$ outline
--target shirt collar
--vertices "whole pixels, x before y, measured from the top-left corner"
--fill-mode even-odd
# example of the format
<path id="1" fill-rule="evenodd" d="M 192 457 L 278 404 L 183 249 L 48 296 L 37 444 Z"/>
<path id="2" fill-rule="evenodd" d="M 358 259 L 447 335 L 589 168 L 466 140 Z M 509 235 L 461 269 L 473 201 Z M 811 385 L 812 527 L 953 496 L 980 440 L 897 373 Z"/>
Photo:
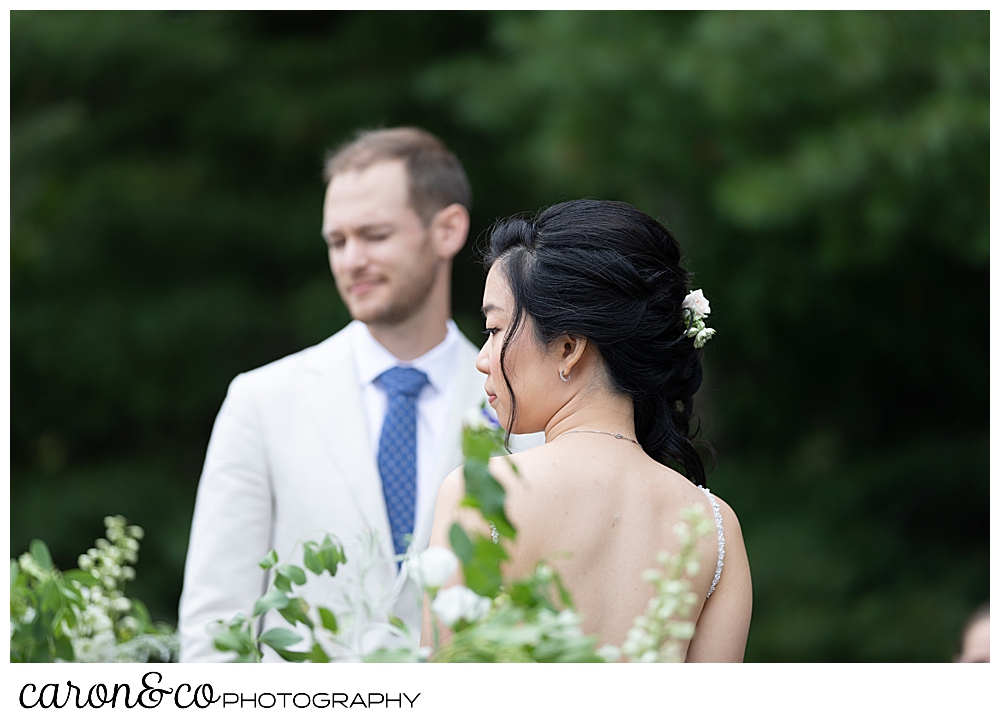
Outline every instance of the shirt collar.
<path id="1" fill-rule="evenodd" d="M 444 390 L 455 372 L 456 355 L 452 352 L 457 348 L 460 332 L 454 322 L 450 319 L 446 321 L 447 330 L 445 340 L 418 358 L 407 362 L 398 359 L 375 339 L 365 324 L 357 320 L 351 321 L 352 333 L 352 344 L 359 382 L 362 387 L 373 383 L 382 373 L 396 366 L 413 367 L 425 373 L 431 386 L 439 393 Z"/>

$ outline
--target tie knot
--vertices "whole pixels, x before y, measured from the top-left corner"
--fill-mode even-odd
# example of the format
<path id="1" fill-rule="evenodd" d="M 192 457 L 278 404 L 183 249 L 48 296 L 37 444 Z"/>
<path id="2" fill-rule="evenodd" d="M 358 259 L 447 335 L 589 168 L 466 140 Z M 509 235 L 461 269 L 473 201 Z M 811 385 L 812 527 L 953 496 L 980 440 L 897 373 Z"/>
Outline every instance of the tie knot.
<path id="1" fill-rule="evenodd" d="M 419 370 L 411 367 L 394 367 L 380 375 L 379 379 L 390 396 L 401 395 L 415 397 L 428 381 L 426 374 Z"/>

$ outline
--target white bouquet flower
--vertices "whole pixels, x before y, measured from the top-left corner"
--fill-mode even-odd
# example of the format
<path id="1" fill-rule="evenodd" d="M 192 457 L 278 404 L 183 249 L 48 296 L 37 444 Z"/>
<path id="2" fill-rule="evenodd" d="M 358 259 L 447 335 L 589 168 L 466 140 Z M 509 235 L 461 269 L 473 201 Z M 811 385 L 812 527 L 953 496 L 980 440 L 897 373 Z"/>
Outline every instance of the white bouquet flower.
<path id="1" fill-rule="evenodd" d="M 443 624 L 452 629 L 460 622 L 472 623 L 484 618 L 491 608 L 491 598 L 480 596 L 465 586 L 454 586 L 441 591 L 435 598 L 430 609 Z"/>
<path id="2" fill-rule="evenodd" d="M 417 556 L 409 559 L 404 563 L 408 574 L 422 588 L 432 593 L 443 586 L 459 567 L 459 560 L 449 548 L 435 546 L 428 548 Z"/>

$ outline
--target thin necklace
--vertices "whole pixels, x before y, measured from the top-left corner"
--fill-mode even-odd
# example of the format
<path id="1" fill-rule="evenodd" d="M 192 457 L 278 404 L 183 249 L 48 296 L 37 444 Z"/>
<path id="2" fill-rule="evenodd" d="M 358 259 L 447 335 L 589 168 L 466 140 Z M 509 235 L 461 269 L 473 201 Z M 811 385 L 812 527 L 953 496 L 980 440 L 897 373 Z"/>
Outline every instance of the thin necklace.
<path id="1" fill-rule="evenodd" d="M 597 430 L 569 430 L 558 435 L 553 441 L 567 434 L 580 433 L 591 433 L 602 434 L 614 437 L 617 439 L 624 439 L 637 445 L 640 444 L 636 440 L 619 433 L 614 433 Z"/>

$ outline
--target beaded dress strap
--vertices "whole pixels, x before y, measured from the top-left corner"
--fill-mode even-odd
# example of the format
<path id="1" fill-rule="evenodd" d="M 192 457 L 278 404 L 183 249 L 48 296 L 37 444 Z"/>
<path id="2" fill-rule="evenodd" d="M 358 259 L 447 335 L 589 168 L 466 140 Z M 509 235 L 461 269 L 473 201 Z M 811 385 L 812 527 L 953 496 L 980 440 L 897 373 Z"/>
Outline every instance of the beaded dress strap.
<path id="1" fill-rule="evenodd" d="M 706 494 L 714 511 L 717 530 L 718 546 L 718 555 L 717 566 L 713 580 L 705 598 L 708 599 L 714 591 L 720 579 L 723 567 L 725 554 L 725 541 L 722 517 L 721 515 L 720 506 L 715 497 L 708 489 L 700 486 L 698 487 Z"/>

